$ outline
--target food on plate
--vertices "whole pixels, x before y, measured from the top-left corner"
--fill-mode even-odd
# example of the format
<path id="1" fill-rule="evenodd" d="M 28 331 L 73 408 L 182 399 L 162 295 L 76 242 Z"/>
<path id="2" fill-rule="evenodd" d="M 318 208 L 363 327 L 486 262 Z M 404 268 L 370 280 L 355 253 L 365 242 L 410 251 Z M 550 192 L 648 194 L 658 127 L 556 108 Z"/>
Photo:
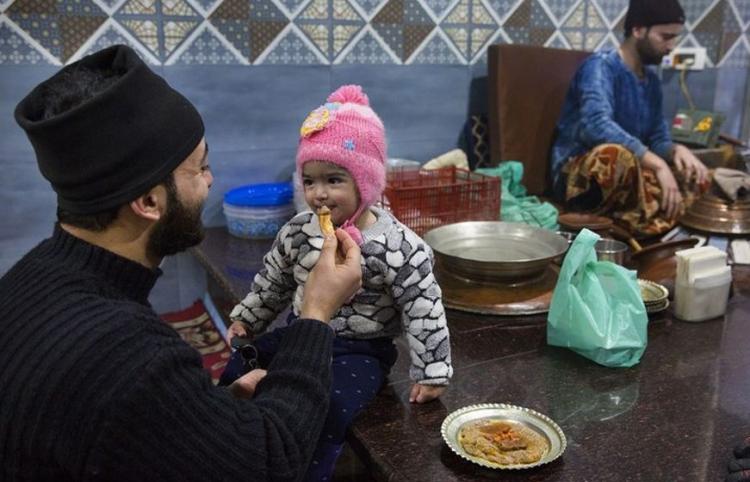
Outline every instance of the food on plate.
<path id="1" fill-rule="evenodd" d="M 317 210 L 317 216 L 318 214 L 320 228 L 322 233 L 326 236 L 333 234 L 335 230 L 331 218 L 331 211 L 327 206 L 323 206 Z"/>
<path id="2" fill-rule="evenodd" d="M 484 419 L 467 424 L 460 429 L 458 437 L 460 444 L 467 453 L 471 455 L 499 465 L 507 465 L 530 464 L 539 461 L 549 449 L 548 441 L 537 432 L 521 423 L 505 420 Z"/>

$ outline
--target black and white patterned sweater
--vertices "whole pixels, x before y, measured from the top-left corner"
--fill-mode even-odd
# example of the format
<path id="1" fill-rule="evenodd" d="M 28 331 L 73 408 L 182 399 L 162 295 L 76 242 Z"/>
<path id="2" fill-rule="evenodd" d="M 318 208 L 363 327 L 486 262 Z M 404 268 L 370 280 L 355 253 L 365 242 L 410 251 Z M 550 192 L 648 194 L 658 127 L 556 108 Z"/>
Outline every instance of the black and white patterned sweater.
<path id="1" fill-rule="evenodd" d="M 410 377 L 421 384 L 438 385 L 447 384 L 452 375 L 449 336 L 440 290 L 432 271 L 434 259 L 431 248 L 417 235 L 387 212 L 377 208 L 370 208 L 378 220 L 362 232 L 364 243 L 360 246 L 362 254 L 363 287 L 329 322 L 338 337 L 358 339 L 393 337 L 405 333 L 410 349 L 411 364 Z M 323 241 L 317 218 L 312 212 L 304 212 L 294 217 L 279 232 L 272 248 L 264 258 L 264 269 L 255 276 L 250 293 L 231 311 L 231 320 L 244 322 L 251 332 L 260 333 L 292 302 L 294 313 L 298 315 L 308 274 L 317 262 Z"/>

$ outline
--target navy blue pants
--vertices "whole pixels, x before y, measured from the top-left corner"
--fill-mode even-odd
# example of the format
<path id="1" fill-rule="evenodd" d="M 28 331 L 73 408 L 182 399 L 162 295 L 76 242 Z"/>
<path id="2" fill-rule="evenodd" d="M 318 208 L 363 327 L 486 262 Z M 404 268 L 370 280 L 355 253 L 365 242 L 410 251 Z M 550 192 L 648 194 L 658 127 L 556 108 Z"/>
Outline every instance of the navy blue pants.
<path id="1" fill-rule="evenodd" d="M 329 409 L 323 430 L 304 481 L 323 481 L 330 480 L 336 461 L 342 450 L 346 432 L 356 415 L 372 401 L 384 382 L 397 357 L 397 350 L 391 338 L 382 338 L 367 340 L 352 340 L 334 337 L 332 364 L 332 383 Z M 254 342 L 258 355 L 259 368 L 267 368 L 277 350 L 287 328 L 283 327 L 258 337 Z M 222 384 L 227 384 L 246 372 L 243 361 L 238 352 L 234 352 L 222 376 Z"/>

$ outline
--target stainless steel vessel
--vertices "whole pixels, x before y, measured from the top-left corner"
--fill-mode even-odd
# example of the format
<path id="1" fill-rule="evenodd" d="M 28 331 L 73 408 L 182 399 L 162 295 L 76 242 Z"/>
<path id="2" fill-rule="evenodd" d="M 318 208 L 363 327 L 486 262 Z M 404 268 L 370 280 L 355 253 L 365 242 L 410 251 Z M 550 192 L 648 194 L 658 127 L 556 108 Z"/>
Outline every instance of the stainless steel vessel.
<path id="1" fill-rule="evenodd" d="M 424 239 L 433 249 L 442 269 L 466 279 L 484 281 L 514 282 L 542 275 L 550 262 L 564 254 L 569 246 L 566 239 L 554 232 L 520 223 L 487 221 L 485 222 L 466 222 L 451 224 L 434 229 L 424 234 Z"/>

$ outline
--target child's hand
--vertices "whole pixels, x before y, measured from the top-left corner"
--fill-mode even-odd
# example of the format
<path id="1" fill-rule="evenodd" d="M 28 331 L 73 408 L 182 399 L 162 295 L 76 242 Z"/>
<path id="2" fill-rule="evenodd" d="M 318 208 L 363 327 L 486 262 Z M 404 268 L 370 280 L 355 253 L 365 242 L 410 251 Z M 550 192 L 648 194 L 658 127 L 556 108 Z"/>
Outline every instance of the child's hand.
<path id="1" fill-rule="evenodd" d="M 438 385 L 423 385 L 416 382 L 412 387 L 409 400 L 412 403 L 425 403 L 433 400 L 439 397 L 444 391 L 446 387 Z"/>
<path id="2" fill-rule="evenodd" d="M 247 331 L 243 323 L 238 321 L 234 321 L 229 327 L 227 333 L 227 343 L 231 343 L 232 338 L 239 336 L 240 337 L 247 337 Z"/>

